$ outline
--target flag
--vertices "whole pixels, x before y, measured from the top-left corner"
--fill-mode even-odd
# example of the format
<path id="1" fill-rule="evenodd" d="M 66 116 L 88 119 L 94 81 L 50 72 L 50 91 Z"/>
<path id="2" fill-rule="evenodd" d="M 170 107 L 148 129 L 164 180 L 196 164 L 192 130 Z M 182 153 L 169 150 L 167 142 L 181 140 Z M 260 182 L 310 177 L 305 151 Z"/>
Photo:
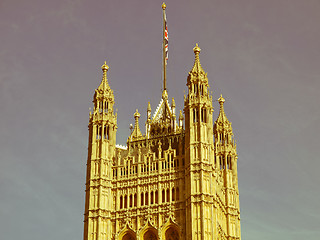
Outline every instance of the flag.
<path id="1" fill-rule="evenodd" d="M 168 31 L 167 24 L 166 15 L 164 11 L 164 46 L 165 52 L 164 50 L 165 54 L 165 64 L 167 64 L 168 58 Z"/>

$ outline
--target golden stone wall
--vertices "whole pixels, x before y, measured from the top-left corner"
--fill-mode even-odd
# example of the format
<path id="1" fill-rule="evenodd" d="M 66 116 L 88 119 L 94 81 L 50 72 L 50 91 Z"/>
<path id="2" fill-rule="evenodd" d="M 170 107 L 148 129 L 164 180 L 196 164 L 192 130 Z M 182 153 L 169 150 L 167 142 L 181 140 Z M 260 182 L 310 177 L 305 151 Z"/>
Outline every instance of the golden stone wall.
<path id="1" fill-rule="evenodd" d="M 221 96 L 218 100 L 220 104 L 220 111 L 217 120 L 213 123 L 213 115 L 212 97 L 209 93 L 209 86 L 207 76 L 202 67 L 199 58 L 200 49 L 197 45 L 194 49 L 195 57 L 194 65 L 189 73 L 187 81 L 188 93 L 184 98 L 184 115 L 181 110 L 176 123 L 175 103 L 173 98 L 169 104 L 166 88 L 163 92 L 160 102 L 152 117 L 150 103 L 147 109 L 146 131 L 144 135 L 140 131 L 139 120 L 140 114 L 137 110 L 134 115 L 135 122 L 125 147 L 116 145 L 117 116 L 114 112 L 114 96 L 108 82 L 107 75 L 108 67 L 106 63 L 102 66 L 103 74 L 102 82 L 96 91 L 94 97 L 94 110 L 90 114 L 86 190 L 85 218 L 84 223 L 84 240 L 129 239 L 135 240 L 150 239 L 189 239 L 196 240 L 241 239 L 240 228 L 240 214 L 237 169 L 237 153 L 231 125 L 224 112 L 224 100 Z"/>

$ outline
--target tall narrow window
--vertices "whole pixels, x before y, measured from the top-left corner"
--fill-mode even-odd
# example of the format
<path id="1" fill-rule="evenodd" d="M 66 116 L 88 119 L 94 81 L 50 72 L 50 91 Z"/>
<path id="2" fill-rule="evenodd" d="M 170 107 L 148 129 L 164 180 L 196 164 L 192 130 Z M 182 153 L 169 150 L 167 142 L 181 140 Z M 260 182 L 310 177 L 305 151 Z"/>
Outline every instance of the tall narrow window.
<path id="1" fill-rule="evenodd" d="M 146 205 L 150 204 L 148 202 L 148 192 L 146 192 L 145 195 L 145 205 Z"/>
<path id="2" fill-rule="evenodd" d="M 155 194 L 155 204 L 158 204 L 158 191 L 156 189 Z"/>
<path id="3" fill-rule="evenodd" d="M 131 209 L 133 201 L 132 195 L 131 193 L 129 200 L 129 206 Z"/>
<path id="4" fill-rule="evenodd" d="M 137 194 L 134 194 L 134 207 L 138 206 L 137 205 Z"/>
<path id="5" fill-rule="evenodd" d="M 153 204 L 154 202 L 154 195 L 153 191 L 151 191 L 150 198 L 150 204 Z"/>
<path id="6" fill-rule="evenodd" d="M 144 193 L 141 193 L 141 206 L 145 205 L 144 204 Z"/>
<path id="7" fill-rule="evenodd" d="M 170 193 L 169 189 L 167 189 L 166 193 L 167 197 L 166 195 L 166 201 L 169 202 L 170 202 Z"/>
<path id="8" fill-rule="evenodd" d="M 102 126 L 97 126 L 97 135 L 96 139 L 101 139 L 102 130 Z"/>
<path id="9" fill-rule="evenodd" d="M 201 122 L 205 122 L 203 120 L 203 108 L 201 108 Z"/>
<path id="10" fill-rule="evenodd" d="M 175 190 L 176 189 L 172 188 L 172 201 L 175 201 Z"/>
<path id="11" fill-rule="evenodd" d="M 124 208 L 123 207 L 123 198 L 124 197 L 120 196 L 120 209 Z"/>
<path id="12" fill-rule="evenodd" d="M 127 195 L 125 195 L 124 198 L 124 208 L 127 208 Z"/>
<path id="13" fill-rule="evenodd" d="M 162 203 L 166 202 L 165 201 L 165 190 L 163 188 L 162 193 Z"/>

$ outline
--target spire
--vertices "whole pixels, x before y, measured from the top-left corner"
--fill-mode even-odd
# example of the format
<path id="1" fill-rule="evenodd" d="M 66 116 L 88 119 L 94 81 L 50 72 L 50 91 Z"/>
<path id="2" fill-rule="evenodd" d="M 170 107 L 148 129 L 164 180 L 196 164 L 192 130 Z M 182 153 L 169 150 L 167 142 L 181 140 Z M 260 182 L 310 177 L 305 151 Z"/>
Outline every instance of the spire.
<path id="1" fill-rule="evenodd" d="M 198 82 L 205 83 L 203 84 L 208 85 L 207 73 L 204 70 L 201 65 L 199 55 L 201 50 L 197 43 L 196 45 L 193 49 L 195 55 L 195 59 L 194 64 L 190 72 L 189 71 L 188 81 L 187 85 Z"/>
<path id="2" fill-rule="evenodd" d="M 151 106 L 149 101 L 148 104 L 147 111 L 149 112 L 150 111 L 151 113 Z"/>
<path id="3" fill-rule="evenodd" d="M 195 60 L 194 65 L 191 71 L 193 73 L 199 73 L 197 74 L 201 73 L 205 74 L 204 70 L 203 69 L 200 62 L 199 55 L 201 51 L 200 46 L 199 48 L 198 43 L 196 43 L 196 45 L 193 49 L 195 56 Z"/>
<path id="4" fill-rule="evenodd" d="M 139 138 L 142 137 L 142 134 L 139 127 L 139 123 L 140 113 L 139 113 L 137 108 L 135 114 L 134 112 L 135 124 L 134 129 L 131 135 L 131 140 L 134 140 Z"/>
<path id="5" fill-rule="evenodd" d="M 180 109 L 179 118 L 179 127 L 182 128 L 183 127 L 183 123 L 184 117 L 182 112 Z"/>
<path id="6" fill-rule="evenodd" d="M 221 94 L 218 100 L 218 101 L 220 105 L 220 111 L 217 119 L 215 122 L 214 130 L 215 132 L 217 131 L 228 132 L 232 134 L 232 130 L 231 121 L 230 123 L 225 113 L 224 108 L 224 104 L 225 100 L 222 96 L 222 94 Z"/>
<path id="7" fill-rule="evenodd" d="M 105 61 L 101 68 L 103 72 L 103 76 L 100 86 L 99 85 L 98 90 L 106 91 L 110 90 L 110 88 L 107 77 L 107 74 L 109 67 L 106 63 L 106 61 Z"/>
<path id="8" fill-rule="evenodd" d="M 219 115 L 217 119 L 217 122 L 220 122 L 225 123 L 223 122 L 229 123 L 229 122 L 226 116 L 224 109 L 224 104 L 225 100 L 222 96 L 222 94 L 221 94 L 218 100 L 218 101 L 220 105 L 220 110 Z"/>
<path id="9" fill-rule="evenodd" d="M 184 120 L 184 117 L 182 113 L 182 109 L 181 111 L 180 109 L 179 120 Z"/>
<path id="10" fill-rule="evenodd" d="M 176 107 L 174 97 L 172 97 L 172 108 L 175 108 Z"/>
<path id="11" fill-rule="evenodd" d="M 107 74 L 109 67 L 106 63 L 106 61 L 105 61 L 101 68 L 103 73 L 102 80 L 100 84 L 96 90 L 95 91 L 93 102 L 94 102 L 94 112 L 104 113 L 106 114 L 111 113 L 113 114 L 114 97 L 113 90 L 110 88 L 107 77 Z"/>

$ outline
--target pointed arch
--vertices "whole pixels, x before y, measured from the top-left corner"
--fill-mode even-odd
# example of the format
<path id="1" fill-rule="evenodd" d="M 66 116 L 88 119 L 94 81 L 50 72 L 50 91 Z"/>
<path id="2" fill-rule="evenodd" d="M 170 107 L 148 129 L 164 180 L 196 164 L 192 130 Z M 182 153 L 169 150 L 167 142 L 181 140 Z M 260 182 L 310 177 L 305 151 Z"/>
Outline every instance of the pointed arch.
<path id="1" fill-rule="evenodd" d="M 181 234 L 181 230 L 179 226 L 173 221 L 172 217 L 171 216 L 167 221 L 161 228 L 161 239 L 166 240 L 178 240 L 182 239 Z"/>
<path id="2" fill-rule="evenodd" d="M 116 239 L 123 240 L 136 240 L 137 238 L 136 239 L 136 234 L 127 223 L 126 225 L 119 233 L 117 238 L 116 236 Z"/>
<path id="3" fill-rule="evenodd" d="M 158 234 L 158 232 L 156 228 L 152 226 L 150 222 L 148 220 L 148 223 L 140 230 L 139 235 L 139 239 L 144 240 L 157 240 L 159 239 Z"/>

